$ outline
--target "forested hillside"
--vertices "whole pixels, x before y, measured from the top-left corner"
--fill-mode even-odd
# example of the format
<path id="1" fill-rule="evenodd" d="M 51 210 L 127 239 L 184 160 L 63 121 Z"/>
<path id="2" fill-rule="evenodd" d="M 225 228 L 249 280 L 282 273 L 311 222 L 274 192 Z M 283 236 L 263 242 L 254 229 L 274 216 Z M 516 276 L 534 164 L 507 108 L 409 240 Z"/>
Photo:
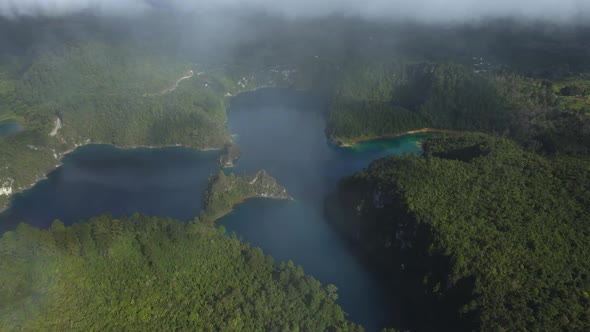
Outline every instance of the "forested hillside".
<path id="1" fill-rule="evenodd" d="M 224 235 L 223 229 L 196 223 L 187 224 L 172 220 L 137 215 L 119 219 L 103 216 L 68 227 L 56 220 L 50 230 L 41 230 L 22 224 L 16 232 L 4 233 L 0 243 L 0 330 L 130 330 L 255 331 L 259 330 L 268 331 L 361 331 L 362 329 L 346 321 L 344 313 L 334 302 L 336 295 L 333 285 L 323 286 L 315 279 L 305 275 L 302 269 L 291 262 L 274 265 L 271 257 L 264 255 L 260 249 L 250 247 Z"/>
<path id="2" fill-rule="evenodd" d="M 476 73 L 470 68 L 460 65 L 423 63 L 404 65 L 397 64 L 376 66 L 372 65 L 365 66 L 363 75 L 356 75 L 352 72 L 345 74 L 345 79 L 340 80 L 328 127 L 328 133 L 335 139 L 344 141 L 391 134 L 428 127 L 459 130 L 476 129 L 492 131 L 496 129 L 501 131 L 508 127 L 510 106 L 508 97 L 504 92 L 501 85 L 496 83 L 491 76 L 483 73 Z"/>
<path id="3" fill-rule="evenodd" d="M 108 143 L 122 146 L 182 144 L 199 148 L 221 147 L 228 138 L 225 124 L 226 120 L 223 95 L 210 90 L 196 76 L 181 83 L 176 90 L 160 95 L 159 92 L 173 85 L 190 70 L 195 69 L 190 62 L 171 57 L 159 57 L 142 54 L 140 50 L 128 49 L 98 42 L 65 47 L 59 52 L 45 54 L 33 64 L 18 82 L 16 92 L 17 98 L 30 105 L 41 105 L 52 110 L 55 116 L 60 116 L 64 122 L 63 135 L 65 139 L 83 143 L 87 138 L 94 142 Z"/>
<path id="4" fill-rule="evenodd" d="M 16 79 L 10 71 L 10 67 L 0 65 L 0 120 L 10 119 L 18 122 L 26 130 L 4 137 L 0 137 L 0 182 L 0 188 L 14 192 L 26 188 L 37 180 L 49 169 L 54 166 L 57 162 L 54 156 L 55 150 L 66 149 L 59 141 L 50 142 L 47 134 L 51 131 L 51 124 L 54 119 L 54 115 L 43 107 L 27 105 L 16 97 Z M 4 207 L 10 196 L 5 194 L 0 194 L 0 210 Z"/>
<path id="5" fill-rule="evenodd" d="M 126 147 L 139 146 L 182 145 L 201 149 L 220 149 L 231 139 L 226 126 L 225 86 L 231 83 L 221 80 L 223 73 L 215 75 L 194 75 L 176 84 L 181 77 L 188 76 L 189 70 L 204 70 L 179 57 L 169 57 L 145 54 L 142 50 L 107 44 L 97 41 L 80 43 L 66 44 L 41 54 L 21 73 L 15 70 L 19 65 L 6 63 L 0 66 L 0 120 L 13 119 L 21 124 L 23 131 L 8 137 L 0 137 L 0 186 L 14 193 L 27 188 L 59 163 L 63 154 L 80 145 L 91 143 L 103 143 Z M 0 209 L 6 204 L 10 195 L 0 193 Z M 61 122 L 62 128 L 56 126 L 56 121 Z"/>
<path id="6" fill-rule="evenodd" d="M 590 119 L 583 96 L 571 97 L 563 96 L 564 93 L 584 93 L 585 80 L 559 89 L 564 83 L 529 78 L 502 71 L 477 70 L 467 66 L 454 64 L 393 64 L 387 65 L 367 64 L 343 73 L 336 85 L 327 131 L 331 138 L 340 142 L 349 143 L 368 138 L 391 135 L 422 128 L 433 128 L 457 130 L 477 130 L 498 134 L 509 134 L 518 141 L 529 144 L 533 142 L 543 148 L 554 150 L 561 144 L 563 150 L 581 150 L 581 144 L 571 137 L 561 140 L 560 144 L 553 142 L 556 136 L 563 138 L 574 130 L 584 140 L 588 140 Z M 574 122 L 571 114 L 578 114 Z"/>
<path id="7" fill-rule="evenodd" d="M 467 134 L 462 136 L 430 139 L 424 145 L 425 155 L 388 158 L 376 161 L 367 169 L 343 180 L 328 206 L 331 214 L 340 216 L 334 226 L 359 246 L 366 255 L 389 274 L 394 281 L 401 277 L 403 287 L 408 293 L 408 303 L 415 302 L 415 319 L 426 329 L 443 326 L 452 329 L 503 330 L 560 330 L 581 331 L 590 328 L 590 177 L 590 162 L 587 158 L 563 157 L 548 158 L 524 151 L 511 141 L 479 134 Z"/>

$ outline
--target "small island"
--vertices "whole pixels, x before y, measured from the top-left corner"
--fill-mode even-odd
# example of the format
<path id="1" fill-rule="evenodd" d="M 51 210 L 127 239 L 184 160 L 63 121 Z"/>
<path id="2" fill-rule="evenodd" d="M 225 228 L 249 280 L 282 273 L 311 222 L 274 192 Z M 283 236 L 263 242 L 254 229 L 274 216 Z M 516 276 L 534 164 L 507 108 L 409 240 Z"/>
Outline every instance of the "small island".
<path id="1" fill-rule="evenodd" d="M 208 188 L 204 195 L 204 200 L 203 209 L 199 216 L 199 221 L 213 222 L 232 211 L 234 206 L 248 199 L 255 198 L 265 198 L 286 200 L 287 199 L 292 199 L 287 192 L 286 188 L 280 184 L 263 169 L 253 176 L 238 176 L 233 173 L 227 175 L 222 171 L 220 171 L 210 179 Z"/>
<path id="2" fill-rule="evenodd" d="M 220 156 L 219 161 L 220 166 L 223 168 L 232 168 L 235 166 L 235 162 L 239 159 L 240 155 L 240 151 L 236 144 L 232 143 L 226 143 L 224 149 L 224 153 Z"/>

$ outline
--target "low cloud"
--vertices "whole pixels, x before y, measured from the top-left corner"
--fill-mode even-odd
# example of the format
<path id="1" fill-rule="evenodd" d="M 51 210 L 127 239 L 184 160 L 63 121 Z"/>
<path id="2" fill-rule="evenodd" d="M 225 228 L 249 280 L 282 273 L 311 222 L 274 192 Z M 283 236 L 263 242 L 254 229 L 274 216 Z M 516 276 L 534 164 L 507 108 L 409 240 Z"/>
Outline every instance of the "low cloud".
<path id="1" fill-rule="evenodd" d="M 122 16 L 140 14 L 152 7 L 151 2 L 140 0 L 0 0 L 0 16 L 11 18 L 25 16 L 56 16 L 74 14 L 82 12 L 93 12 L 97 14 L 113 16 L 122 15 Z"/>
<path id="2" fill-rule="evenodd" d="M 544 19 L 561 22 L 571 22 L 590 18 L 590 1 L 586 0 L 410 0 L 248 0 L 0 0 L 0 15 L 7 17 L 32 16 L 52 16 L 72 14 L 88 11 L 103 15 L 138 15 L 150 10 L 158 10 L 169 9 L 185 11 L 189 10 L 200 11 L 213 9 L 218 10 L 232 9 L 261 11 L 291 17 L 315 17 L 334 14 L 352 15 L 371 19 L 416 20 L 424 22 L 466 22 L 489 18 L 513 17 L 529 19 Z"/>

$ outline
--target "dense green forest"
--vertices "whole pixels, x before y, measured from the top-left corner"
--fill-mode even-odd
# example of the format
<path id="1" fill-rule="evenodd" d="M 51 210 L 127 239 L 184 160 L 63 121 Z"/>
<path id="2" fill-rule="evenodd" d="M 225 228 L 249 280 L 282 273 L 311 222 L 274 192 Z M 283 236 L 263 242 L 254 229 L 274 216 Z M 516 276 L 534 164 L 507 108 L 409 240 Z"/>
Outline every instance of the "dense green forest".
<path id="1" fill-rule="evenodd" d="M 161 145 L 180 144 L 201 148 L 221 148 L 228 138 L 225 122 L 226 118 L 223 96 L 205 86 L 206 82 L 196 76 L 181 83 L 176 90 L 163 94 L 157 93 L 171 86 L 193 68 L 190 62 L 170 57 L 158 57 L 141 54 L 139 50 L 122 48 L 97 42 L 65 47 L 61 50 L 45 54 L 35 61 L 16 85 L 16 97 L 30 105 L 40 105 L 51 108 L 56 116 L 60 116 L 64 122 L 63 135 L 66 140 L 81 142 L 87 140 L 124 146 L 135 145 Z"/>
<path id="2" fill-rule="evenodd" d="M 435 326 L 456 329 L 499 330 L 562 330 L 579 331 L 590 329 L 590 183 L 590 160 L 582 157 L 544 157 L 524 150 L 510 140 L 479 134 L 466 134 L 459 136 L 432 138 L 424 143 L 424 155 L 386 158 L 373 162 L 369 168 L 341 181 L 337 193 L 328 200 L 328 210 L 335 218 L 334 226 L 361 248 L 364 253 L 395 280 L 401 278 L 403 287 L 408 293 L 408 303 L 416 305 L 414 317 L 422 328 L 431 329 Z"/>
<path id="3" fill-rule="evenodd" d="M 344 312 L 333 302 L 337 295 L 334 285 L 324 286 L 291 262 L 276 264 L 258 248 L 253 248 L 225 235 L 224 229 L 197 223 L 182 223 L 174 220 L 136 215 L 119 219 L 103 216 L 67 227 L 57 220 L 49 230 L 40 230 L 21 223 L 16 232 L 6 232 L 0 240 L 0 330 L 124 330 L 261 331 L 361 331 L 362 329 L 346 321 Z"/>
<path id="4" fill-rule="evenodd" d="M 349 143 L 373 137 L 386 136 L 423 128 L 435 128 L 457 130 L 477 130 L 495 134 L 509 135 L 518 142 L 551 152 L 560 151 L 586 152 L 590 136 L 590 105 L 586 99 L 588 81 L 582 77 L 568 84 L 571 79 L 556 81 L 529 78 L 503 71 L 488 72 L 457 64 L 367 64 L 344 73 L 336 85 L 326 133 L 337 142 Z"/>
<path id="5" fill-rule="evenodd" d="M 507 129 L 509 122 L 510 99 L 495 82 L 486 74 L 474 72 L 471 68 L 460 65 L 423 63 L 404 65 L 395 64 L 389 65 L 367 65 L 358 69 L 363 75 L 348 72 L 343 80 L 339 81 L 335 100 L 328 125 L 328 134 L 337 140 L 343 141 L 391 134 L 428 127 L 459 130 L 475 129 L 492 131 Z"/>
<path id="6" fill-rule="evenodd" d="M 20 132 L 6 137 L 0 137 L 0 166 L 0 187 L 14 191 L 26 187 L 36 181 L 36 177 L 48 170 L 56 162 L 51 151 L 37 149 L 38 146 L 45 146 L 46 138 L 36 133 L 24 133 Z M 15 98 L 15 81 L 12 77 L 8 67 L 0 65 L 0 120 L 16 120 L 22 126 L 48 131 L 47 122 L 50 118 L 27 107 Z M 9 195 L 0 195 L 0 210 L 4 207 L 9 199 Z"/>
<path id="7" fill-rule="evenodd" d="M 54 151 L 49 147 L 42 145 L 45 141 L 45 137 L 34 133 L 21 133 L 7 137 L 0 137 L 0 168 L 0 187 L 10 188 L 13 193 L 28 188 L 39 180 L 50 169 L 59 163 Z M 8 203 L 10 196 L 6 195 L 0 195 L 0 212 L 7 203 Z"/>

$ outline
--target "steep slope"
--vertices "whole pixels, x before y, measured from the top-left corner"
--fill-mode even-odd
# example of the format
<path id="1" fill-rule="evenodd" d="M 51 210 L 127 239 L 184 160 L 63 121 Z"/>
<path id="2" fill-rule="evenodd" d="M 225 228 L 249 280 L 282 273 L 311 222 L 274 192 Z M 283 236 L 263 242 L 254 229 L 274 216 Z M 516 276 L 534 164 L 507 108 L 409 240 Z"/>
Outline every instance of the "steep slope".
<path id="1" fill-rule="evenodd" d="M 524 151 L 511 141 L 479 134 L 468 134 L 463 136 L 431 139 L 425 143 L 425 154 L 421 157 L 412 156 L 389 158 L 376 161 L 366 170 L 342 181 L 338 191 L 330 201 L 330 212 L 340 216 L 334 226 L 352 241 L 376 264 L 388 272 L 394 279 L 401 278 L 403 287 L 408 290 L 409 301 L 416 305 L 415 318 L 430 328 L 439 324 L 448 328 L 495 330 L 584 330 L 590 328 L 590 177 L 590 160 L 570 157 L 548 158 Z"/>

